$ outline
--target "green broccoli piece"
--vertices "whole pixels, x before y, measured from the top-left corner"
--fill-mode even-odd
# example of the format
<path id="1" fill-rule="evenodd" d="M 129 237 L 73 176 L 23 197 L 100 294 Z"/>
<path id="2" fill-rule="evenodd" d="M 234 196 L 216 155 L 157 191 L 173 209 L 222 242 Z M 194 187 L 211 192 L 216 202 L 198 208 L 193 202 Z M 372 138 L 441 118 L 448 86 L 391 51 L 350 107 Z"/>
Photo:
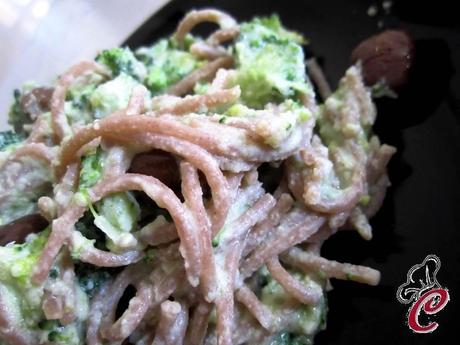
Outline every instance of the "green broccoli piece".
<path id="1" fill-rule="evenodd" d="M 111 250 L 116 252 L 123 251 L 135 245 L 137 241 L 131 232 L 135 230 L 140 216 L 140 207 L 133 195 L 128 191 L 123 193 L 116 193 L 106 197 L 96 204 L 97 212 L 92 208 L 90 208 L 94 217 L 94 223 L 107 237 L 106 246 Z"/>
<path id="2" fill-rule="evenodd" d="M 63 326 L 58 320 L 43 320 L 38 323 L 38 329 L 44 334 L 40 337 L 43 339 L 47 339 L 47 343 L 53 344 L 66 345 L 80 345 L 83 338 L 83 329 L 77 324 L 71 324 Z"/>
<path id="3" fill-rule="evenodd" d="M 301 37 L 297 34 L 286 30 L 282 27 L 277 15 L 264 18 L 256 18 L 251 21 L 241 25 L 241 33 L 235 47 L 235 55 L 237 67 L 237 74 L 236 83 L 240 85 L 242 90 L 242 99 L 245 104 L 251 107 L 261 109 L 268 102 L 280 102 L 287 98 L 296 99 L 298 92 L 307 92 L 311 87 L 306 81 L 303 50 L 300 45 Z"/>
<path id="4" fill-rule="evenodd" d="M 93 298 L 95 293 L 111 278 L 111 273 L 110 275 L 109 269 L 101 268 L 88 264 L 79 262 L 75 266 L 75 273 L 77 277 L 80 286 L 84 292 L 88 295 L 89 299 Z"/>
<path id="5" fill-rule="evenodd" d="M 299 335 L 285 331 L 280 333 L 279 333 L 272 338 L 269 343 L 269 345 L 313 345 L 313 337 L 309 336 L 301 335 Z"/>
<path id="6" fill-rule="evenodd" d="M 128 48 L 121 48 L 117 47 L 112 49 L 104 50 L 98 55 L 95 60 L 100 63 L 108 67 L 108 69 L 112 72 L 113 78 L 123 73 L 128 75 L 139 81 L 143 81 L 145 77 L 146 73 L 146 69 L 143 63 L 136 58 L 132 51 Z"/>
<path id="7" fill-rule="evenodd" d="M 5 282 L 10 283 L 21 289 L 26 288 L 29 283 L 29 280 L 32 270 L 36 263 L 47 240 L 50 231 L 49 228 L 38 234 L 39 235 L 33 234 L 28 237 L 26 242 L 22 244 L 15 244 L 5 247 L 0 247 L 0 282 Z"/>
<path id="8" fill-rule="evenodd" d="M 128 104 L 133 88 L 139 84 L 136 80 L 129 75 L 123 72 L 113 79 L 99 85 L 92 93 L 89 97 L 91 107 L 94 111 L 94 118 L 102 118 L 115 111 L 125 108 Z"/>
<path id="9" fill-rule="evenodd" d="M 79 181 L 79 191 L 82 191 L 93 186 L 101 179 L 103 172 L 105 160 L 104 154 L 101 148 L 98 148 L 94 153 L 86 155 L 82 158 L 80 174 Z"/>
<path id="10" fill-rule="evenodd" d="M 25 243 L 21 244 L 11 244 L 4 247 L 0 246 L 0 292 L 7 303 L 7 307 L 15 318 L 27 320 L 26 328 L 29 326 L 34 327 L 43 317 L 43 313 L 41 307 L 41 301 L 43 294 L 43 287 L 36 286 L 31 281 L 31 274 L 41 254 L 49 235 L 49 229 L 37 234 L 33 234 L 28 236 Z"/>
<path id="11" fill-rule="evenodd" d="M 306 336 L 308 338 L 315 335 L 320 330 L 325 328 L 325 319 L 327 312 L 327 301 L 323 296 L 316 305 L 304 305 L 297 301 L 283 289 L 281 285 L 268 274 L 267 280 L 268 282 L 261 290 L 260 297 L 263 303 L 276 312 L 282 313 L 287 312 L 296 314 L 287 325 L 285 330 L 288 332 Z M 294 272 L 293 275 L 307 286 L 314 288 L 320 288 L 321 286 L 317 281 L 308 275 L 304 275 Z M 302 343 L 294 343 L 297 344 L 304 344 Z"/>
<path id="12" fill-rule="evenodd" d="M 172 39 L 162 39 L 152 46 L 147 48 L 141 48 L 136 51 L 136 55 L 140 60 L 144 62 L 147 67 L 148 72 L 145 80 L 145 84 L 153 94 L 159 94 L 189 74 L 194 70 L 202 66 L 203 62 L 189 52 L 178 49 Z"/>
<path id="13" fill-rule="evenodd" d="M 12 131 L 3 131 L 5 132 L 0 132 L 0 151 L 1 151 L 5 150 L 8 146 L 12 145 L 17 144 L 25 140 L 25 136 L 23 134 L 14 132 Z"/>

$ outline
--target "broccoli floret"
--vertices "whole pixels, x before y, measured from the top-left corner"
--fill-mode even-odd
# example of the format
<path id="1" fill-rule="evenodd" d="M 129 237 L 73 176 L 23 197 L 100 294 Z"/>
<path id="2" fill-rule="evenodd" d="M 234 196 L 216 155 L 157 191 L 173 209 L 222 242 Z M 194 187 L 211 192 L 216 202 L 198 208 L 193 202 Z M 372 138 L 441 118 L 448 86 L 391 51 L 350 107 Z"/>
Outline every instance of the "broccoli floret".
<path id="1" fill-rule="evenodd" d="M 243 102 L 247 105 L 256 108 L 263 108 L 267 102 L 280 102 L 287 98 L 295 99 L 298 92 L 307 92 L 310 88 L 306 81 L 303 51 L 299 43 L 300 35 L 285 30 L 281 25 L 277 16 L 272 16 L 265 18 L 257 18 L 241 25 L 241 33 L 235 47 L 235 56 L 237 63 L 237 75 L 236 82 L 241 86 Z"/>
<path id="2" fill-rule="evenodd" d="M 8 146 L 16 144 L 21 142 L 25 140 L 25 138 L 23 134 L 12 132 L 14 131 L 3 131 L 5 132 L 0 132 L 0 151 L 1 151 L 5 150 Z"/>
<path id="3" fill-rule="evenodd" d="M 41 254 L 47 240 L 49 233 L 49 228 L 39 234 L 33 234 L 28 236 L 25 243 L 21 244 L 10 244 L 0 248 L 0 293 L 4 298 L 2 300 L 7 302 L 7 307 L 14 318 L 20 320 L 26 320 L 25 327 L 34 327 L 43 319 L 43 313 L 41 307 L 43 292 L 43 287 L 36 286 L 31 281 L 31 274 Z"/>
<path id="4" fill-rule="evenodd" d="M 143 63 L 136 59 L 132 51 L 128 48 L 112 48 L 114 49 L 104 50 L 96 57 L 96 61 L 107 66 L 112 73 L 114 78 L 122 73 L 129 75 L 135 79 L 139 81 L 143 81 L 145 77 L 146 73 L 146 69 Z"/>
<path id="5" fill-rule="evenodd" d="M 77 324 L 61 325 L 59 321 L 55 320 L 42 320 L 38 325 L 39 330 L 43 333 L 40 339 L 46 339 L 48 344 L 71 345 L 80 345 L 82 341 L 83 335 L 83 330 L 81 326 Z"/>
<path id="6" fill-rule="evenodd" d="M 98 148 L 96 151 L 83 157 L 81 163 L 81 167 L 79 181 L 79 190 L 81 191 L 91 187 L 97 183 L 101 178 L 103 173 L 105 158 L 102 149 Z"/>
<path id="7" fill-rule="evenodd" d="M 203 62 L 190 53 L 186 51 L 178 49 L 172 39 L 163 39 L 151 47 L 147 48 L 141 48 L 136 51 L 136 56 L 147 65 L 148 73 L 145 80 L 145 84 L 154 95 L 162 92 L 172 85 L 180 80 L 193 71 L 201 66 Z"/>
<path id="8" fill-rule="evenodd" d="M 140 213 L 140 207 L 132 193 L 125 192 L 123 193 L 116 193 L 106 197 L 96 204 L 97 212 L 92 208 L 90 208 L 94 217 L 94 224 L 106 235 L 108 239 L 106 243 L 107 247 L 111 250 L 117 252 L 123 251 L 135 245 L 137 241 L 131 232 L 136 228 Z"/>
<path id="9" fill-rule="evenodd" d="M 35 265 L 47 240 L 49 233 L 49 228 L 37 235 L 35 234 L 30 235 L 25 243 L 21 244 L 15 244 L 4 247 L 0 247 L 0 282 L 6 282 L 14 285 L 21 290 L 26 289 L 30 283 L 29 279 L 33 268 Z"/>
<path id="10" fill-rule="evenodd" d="M 91 106 L 94 111 L 94 118 L 101 118 L 117 110 L 125 108 L 128 104 L 133 88 L 139 84 L 136 80 L 129 75 L 123 72 L 114 79 L 99 85 L 92 93 L 89 97 Z"/>

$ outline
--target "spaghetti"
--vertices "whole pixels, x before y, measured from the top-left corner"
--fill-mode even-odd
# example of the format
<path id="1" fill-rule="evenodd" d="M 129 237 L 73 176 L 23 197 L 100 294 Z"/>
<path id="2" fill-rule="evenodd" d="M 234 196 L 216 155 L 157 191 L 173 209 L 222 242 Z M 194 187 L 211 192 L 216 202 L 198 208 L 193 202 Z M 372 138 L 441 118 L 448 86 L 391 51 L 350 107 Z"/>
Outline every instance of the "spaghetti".
<path id="1" fill-rule="evenodd" d="M 328 260 L 320 255 L 322 243 L 335 232 L 353 227 L 367 240 L 373 236 L 368 219 L 378 211 L 389 183 L 386 166 L 396 149 L 382 144 L 372 132 L 376 112 L 368 89 L 364 86 L 359 65 L 351 66 L 333 94 L 314 59 L 307 64 L 313 81 L 317 83 L 325 105 L 319 106 L 305 71 L 300 35 L 283 29 L 277 17 L 259 18 L 239 25 L 230 15 L 217 10 L 209 9 L 187 13 L 172 37 L 135 53 L 121 48 L 101 53 L 94 62 L 80 62 L 58 78 L 47 109 L 42 107 L 32 125 L 26 124 L 30 138 L 3 149 L 0 164 L 0 208 L 12 209 L 21 196 L 6 190 L 27 181 L 28 207 L 21 210 L 25 215 L 40 212 L 50 225 L 29 235 L 24 244 L 6 243 L 0 249 L 0 344 L 22 345 L 37 344 L 191 344 L 280 344 L 283 333 L 303 344 L 325 326 L 325 292 L 331 278 L 352 280 L 371 285 L 377 285 L 381 274 L 370 268 Z M 203 22 L 217 23 L 220 28 L 204 40 L 191 35 L 192 28 Z M 261 181 L 274 177 L 260 169 L 263 164 L 283 172 L 273 190 Z M 155 165 L 157 152 L 163 157 L 160 165 Z M 7 219 L 6 223 L 23 215 L 18 213 Z M 136 171 L 132 171 L 133 161 L 138 160 Z"/>

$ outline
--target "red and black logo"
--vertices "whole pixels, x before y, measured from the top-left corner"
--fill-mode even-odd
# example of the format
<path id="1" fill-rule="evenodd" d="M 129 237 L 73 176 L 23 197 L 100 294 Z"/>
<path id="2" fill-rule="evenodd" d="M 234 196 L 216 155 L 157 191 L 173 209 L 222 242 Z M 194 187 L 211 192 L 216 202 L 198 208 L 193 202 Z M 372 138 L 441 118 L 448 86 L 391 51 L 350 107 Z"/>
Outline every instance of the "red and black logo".
<path id="1" fill-rule="evenodd" d="M 436 276 L 441 266 L 440 259 L 435 255 L 428 255 L 421 264 L 414 265 L 408 272 L 406 282 L 399 287 L 397 291 L 397 298 L 399 302 L 410 305 L 407 317 L 407 323 L 410 329 L 417 333 L 430 333 L 436 330 L 439 325 L 437 322 L 431 321 L 425 324 L 421 324 L 419 318 L 422 312 L 429 316 L 437 313 L 443 309 L 449 301 L 450 297 L 447 289 L 442 287 L 437 280 Z"/>

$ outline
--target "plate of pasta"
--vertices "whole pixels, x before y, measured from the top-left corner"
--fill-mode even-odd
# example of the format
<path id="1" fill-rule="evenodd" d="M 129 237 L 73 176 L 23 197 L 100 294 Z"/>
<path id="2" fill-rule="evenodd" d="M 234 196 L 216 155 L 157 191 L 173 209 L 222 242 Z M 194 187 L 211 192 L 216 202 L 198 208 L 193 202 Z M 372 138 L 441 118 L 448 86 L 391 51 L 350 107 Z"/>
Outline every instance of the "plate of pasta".
<path id="1" fill-rule="evenodd" d="M 379 285 L 380 272 L 374 267 L 331 259 L 323 254 L 322 245 L 335 235 L 352 229 L 365 245 L 374 237 L 370 219 L 380 210 L 390 183 L 387 167 L 397 148 L 382 141 L 373 129 L 377 116 L 375 97 L 392 91 L 371 78 L 361 54 L 344 70 L 337 87 L 330 87 L 317 60 L 304 51 L 308 40 L 277 15 L 261 15 L 245 20 L 216 8 L 198 8 L 185 13 L 172 33 L 139 48 L 117 47 L 99 52 L 94 60 L 82 61 L 61 72 L 51 85 L 25 84 L 16 91 L 9 115 L 10 131 L 0 133 L 0 344 L 22 345 L 37 344 L 169 344 L 242 344 L 313 344 L 316 335 L 327 328 L 328 293 L 332 288 L 330 279 L 371 286 Z M 213 23 L 214 31 L 199 36 L 194 29 L 202 23 Z"/>

